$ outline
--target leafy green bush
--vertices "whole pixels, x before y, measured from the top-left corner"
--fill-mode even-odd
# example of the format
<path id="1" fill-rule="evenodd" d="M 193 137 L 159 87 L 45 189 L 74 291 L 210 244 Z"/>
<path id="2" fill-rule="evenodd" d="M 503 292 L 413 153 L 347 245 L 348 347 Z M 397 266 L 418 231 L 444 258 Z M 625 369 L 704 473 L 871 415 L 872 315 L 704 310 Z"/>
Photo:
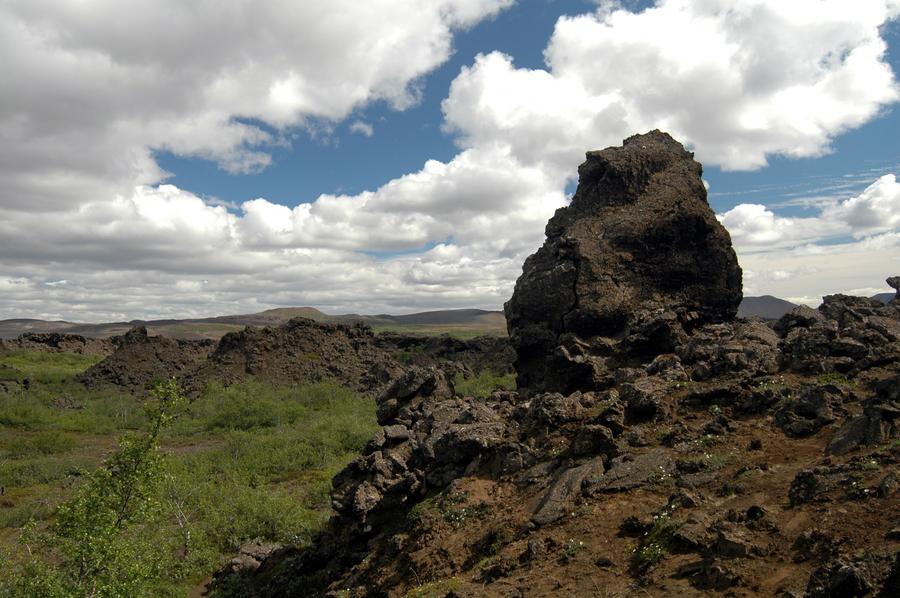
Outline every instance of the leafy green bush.
<path id="1" fill-rule="evenodd" d="M 171 421 L 173 410 L 182 398 L 174 381 L 156 388 L 153 393 L 157 400 L 146 405 L 150 426 L 143 435 L 121 437 L 119 450 L 109 457 L 102 467 L 87 475 L 72 497 L 58 507 L 54 524 L 40 532 L 33 523 L 27 526 L 20 541 L 28 555 L 0 591 L 6 595 L 89 596 L 160 596 L 159 580 L 171 557 L 165 541 L 159 536 L 157 522 L 160 514 L 159 487 L 163 474 L 162 457 L 158 449 L 158 439 L 161 428 Z"/>

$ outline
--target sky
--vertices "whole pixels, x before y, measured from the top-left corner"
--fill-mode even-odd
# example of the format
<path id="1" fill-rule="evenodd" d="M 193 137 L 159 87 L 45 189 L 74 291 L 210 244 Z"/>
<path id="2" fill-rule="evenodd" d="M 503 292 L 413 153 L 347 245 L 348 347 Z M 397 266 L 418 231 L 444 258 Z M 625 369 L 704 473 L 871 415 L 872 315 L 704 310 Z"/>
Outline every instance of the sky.
<path id="1" fill-rule="evenodd" d="M 308 0 L 126 0 L 0 0 L 0 318 L 35 318 L 90 322 L 250 313 L 283 306 L 314 306 L 328 313 L 401 313 L 450 308 L 502 309 L 528 256 L 543 243 L 545 221 L 570 200 L 585 151 L 621 144 L 623 138 L 659 127 L 683 142 L 703 165 L 711 206 L 732 237 L 744 274 L 744 295 L 768 294 L 816 306 L 825 293 L 886 293 L 885 277 L 900 274 L 900 84 L 900 0 Z"/>

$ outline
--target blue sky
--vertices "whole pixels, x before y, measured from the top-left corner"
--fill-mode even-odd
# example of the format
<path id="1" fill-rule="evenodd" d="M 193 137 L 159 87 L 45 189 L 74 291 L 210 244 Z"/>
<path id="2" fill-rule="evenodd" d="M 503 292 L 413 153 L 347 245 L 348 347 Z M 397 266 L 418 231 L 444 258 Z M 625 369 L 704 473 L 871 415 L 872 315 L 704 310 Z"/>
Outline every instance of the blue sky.
<path id="1" fill-rule="evenodd" d="M 543 51 L 560 16 L 584 14 L 597 6 L 589 0 L 533 0 L 518 3 L 499 15 L 455 36 L 453 54 L 447 62 L 422 79 L 422 103 L 400 112 L 381 101 L 363 108 L 325 134 L 294 133 L 290 146 L 273 150 L 273 164 L 261 173 L 231 175 L 211 161 L 159 152 L 156 156 L 161 166 L 173 175 L 170 182 L 205 196 L 218 198 L 233 204 L 260 197 L 288 205 L 311 201 L 323 193 L 356 193 L 382 185 L 397 176 L 417 170 L 426 158 L 448 161 L 457 153 L 453 135 L 441 130 L 441 101 L 446 97 L 450 84 L 462 67 L 471 64 L 477 54 L 499 51 L 510 55 L 518 68 L 545 69 Z M 871 180 L 856 178 L 871 169 L 896 171 L 900 163 L 900 112 L 889 107 L 867 124 L 836 137 L 829 155 L 808 159 L 770 158 L 768 167 L 751 171 L 724 171 L 718 166 L 706 167 L 705 178 L 711 183 L 710 204 L 720 212 L 746 201 L 778 202 L 792 199 L 795 193 L 816 194 L 837 182 L 847 184 L 839 189 L 852 194 L 862 191 Z M 887 61 L 896 73 L 900 71 L 900 25 L 895 21 L 885 25 L 883 36 L 888 43 Z M 372 138 L 350 131 L 351 123 L 361 121 L 373 125 Z M 653 4 L 644 1 L 625 4 L 638 11 Z M 803 209 L 795 207 L 785 213 L 800 213 Z"/>
<path id="2" fill-rule="evenodd" d="M 710 204 L 731 233 L 745 272 L 745 295 L 772 294 L 814 306 L 825 292 L 883 292 L 885 276 L 900 273 L 900 116 L 896 109 L 900 63 L 900 4 L 896 0 L 690 1 L 482 0 L 393 0 L 308 2 L 234 0 L 215 9 L 168 0 L 54 0 L 43 3 L 12 2 L 0 9 L 0 34 L 7 59 L 0 76 L 13 84 L 0 92 L 0 179 L 8 191 L 0 202 L 0 317 L 40 317 L 87 321 L 241 313 L 288 305 L 312 305 L 330 312 L 408 312 L 451 307 L 501 308 L 525 259 L 542 241 L 543 224 L 574 190 L 576 168 L 585 151 L 616 144 L 629 135 L 660 126 L 690 146 L 704 164 Z"/>
<path id="3" fill-rule="evenodd" d="M 174 175 L 170 182 L 201 194 L 237 203 L 260 197 L 290 205 L 311 201 L 323 193 L 357 193 L 380 186 L 395 177 L 419 169 L 426 158 L 448 161 L 457 153 L 453 135 L 441 131 L 441 103 L 461 68 L 471 64 L 477 54 L 501 51 L 513 57 L 517 66 L 525 68 L 544 68 L 543 50 L 560 15 L 590 12 L 596 4 L 585 0 L 530 0 L 518 3 L 496 17 L 457 34 L 454 39 L 454 53 L 447 62 L 422 79 L 422 102 L 404 111 L 396 111 L 382 101 L 360 109 L 328 134 L 297 133 L 289 146 L 273 152 L 274 163 L 263 172 L 249 175 L 230 175 L 208 160 L 185 158 L 166 152 L 157 153 L 160 164 Z M 358 120 L 373 125 L 373 137 L 351 132 L 350 125 Z"/>

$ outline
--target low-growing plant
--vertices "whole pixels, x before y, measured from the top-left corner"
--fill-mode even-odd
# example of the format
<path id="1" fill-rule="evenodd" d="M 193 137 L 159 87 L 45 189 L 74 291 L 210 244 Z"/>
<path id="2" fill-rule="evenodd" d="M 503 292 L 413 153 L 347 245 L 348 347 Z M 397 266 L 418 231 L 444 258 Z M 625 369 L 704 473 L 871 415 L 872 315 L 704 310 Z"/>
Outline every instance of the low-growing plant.
<path id="1" fill-rule="evenodd" d="M 563 546 L 563 548 L 560 559 L 566 562 L 571 560 L 586 547 L 583 541 L 570 538 Z"/>
<path id="2" fill-rule="evenodd" d="M 638 546 L 634 549 L 631 559 L 631 565 L 632 573 L 637 576 L 642 576 L 666 556 L 672 552 L 675 547 L 673 533 L 679 529 L 680 524 L 670 518 L 666 513 L 654 519 L 653 527 L 641 538 Z"/>
<path id="3" fill-rule="evenodd" d="M 458 590 L 461 584 L 460 580 L 456 577 L 452 577 L 446 579 L 438 580 L 418 585 L 414 588 L 408 591 L 405 598 L 441 598 Z"/>
<path id="4" fill-rule="evenodd" d="M 493 392 L 498 389 L 509 390 L 516 390 L 516 379 L 515 374 L 507 374 L 499 375 L 484 369 L 483 371 L 474 376 L 466 378 L 460 373 L 453 380 L 454 389 L 458 394 L 480 398 L 488 397 Z"/>
<path id="5" fill-rule="evenodd" d="M 229 386 L 211 385 L 197 399 L 179 408 L 177 417 L 158 430 L 156 460 L 152 499 L 143 517 L 133 519 L 116 538 L 122 553 L 145 565 L 144 573 L 126 571 L 122 579 L 143 576 L 144 595 L 182 596 L 234 554 L 239 545 L 255 539 L 305 545 L 330 516 L 331 479 L 356 456 L 377 429 L 374 403 L 330 381 L 282 389 L 251 380 Z M 31 368 L 29 375 L 43 363 L 58 361 L 60 374 L 0 397 L 0 485 L 6 486 L 0 517 L 5 546 L 13 550 L 8 559 L 0 556 L 9 573 L 0 584 L 0 596 L 72 596 L 70 569 L 56 565 L 68 559 L 61 550 L 58 507 L 80 499 L 107 472 L 117 453 L 112 435 L 142 429 L 144 433 L 127 435 L 128 442 L 138 442 L 148 434 L 155 415 L 146 413 L 141 399 L 114 390 L 88 390 L 72 380 L 78 367 L 88 367 L 90 360 L 69 360 L 56 354 L 32 357 L 22 353 L 19 361 Z M 22 535 L 23 527 L 31 520 L 30 532 Z M 129 564 L 112 560 L 110 568 Z M 9 546 L 20 535 L 25 543 Z M 140 595 L 117 588 L 120 595 Z"/>
<path id="6" fill-rule="evenodd" d="M 824 372 L 817 375 L 817 382 L 822 385 L 832 384 L 837 385 L 854 385 L 854 382 L 848 379 L 846 375 L 836 372 Z"/>

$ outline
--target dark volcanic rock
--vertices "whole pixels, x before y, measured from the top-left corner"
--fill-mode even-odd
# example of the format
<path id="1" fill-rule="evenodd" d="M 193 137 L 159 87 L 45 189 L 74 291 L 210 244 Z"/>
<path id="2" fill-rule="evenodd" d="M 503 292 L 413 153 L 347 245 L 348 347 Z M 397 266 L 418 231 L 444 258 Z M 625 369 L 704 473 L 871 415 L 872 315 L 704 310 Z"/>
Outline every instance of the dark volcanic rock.
<path id="1" fill-rule="evenodd" d="M 89 388 L 100 388 L 113 385 L 137 391 L 146 390 L 152 383 L 174 377 L 181 378 L 194 370 L 200 361 L 208 355 L 215 345 L 215 341 L 190 341 L 170 339 L 162 336 L 149 336 L 145 327 L 139 326 L 132 329 L 119 339 L 117 349 L 110 355 L 81 374 L 76 378 Z"/>
<path id="2" fill-rule="evenodd" d="M 9 350 L 19 349 L 32 351 L 51 352 L 64 352 L 91 355 L 109 356 L 115 349 L 119 339 L 115 337 L 110 339 L 90 338 L 75 334 L 61 333 L 38 333 L 30 332 L 21 334 L 15 339 L 6 341 L 6 345 Z"/>
<path id="3" fill-rule="evenodd" d="M 893 276 L 886 279 L 887 284 L 895 290 L 895 295 L 891 302 L 892 304 L 896 304 L 900 303 L 900 276 Z"/>
<path id="4" fill-rule="evenodd" d="M 579 581 L 599 576 L 594 586 L 624 595 L 644 584 L 662 596 L 733 588 L 746 595 L 792 595 L 795 589 L 822 596 L 897 595 L 900 562 L 892 557 L 897 508 L 900 423 L 900 306 L 834 294 L 817 311 L 801 306 L 772 324 L 732 317 L 740 299 L 740 274 L 728 238 L 707 207 L 697 164 L 670 136 L 654 133 L 629 139 L 624 147 L 589 154 L 574 201 L 550 221 L 546 245 L 529 259 L 506 310 L 520 388 L 475 398 L 456 395 L 451 380 L 491 357 L 503 345 L 475 347 L 448 338 L 435 341 L 375 340 L 377 349 L 397 350 L 414 365 L 388 383 L 376 401 L 379 429 L 357 458 L 333 479 L 331 520 L 309 547 L 283 549 L 217 574 L 212 588 L 238 588 L 225 596 L 401 596 L 429 586 L 448 596 L 579 595 L 593 590 Z M 235 372 L 269 376 L 308 368 L 313 353 L 348 362 L 345 373 L 365 372 L 352 364 L 371 348 L 368 335 L 298 321 L 291 330 L 234 336 L 217 351 L 238 355 L 232 361 L 210 358 Z M 622 519 L 635 523 L 639 546 L 613 538 Z M 597 569 L 608 560 L 629 566 L 632 577 Z M 814 522 L 828 526 L 828 536 L 804 529 Z M 505 576 L 520 588 L 491 586 Z"/>
<path id="5" fill-rule="evenodd" d="M 371 329 L 363 325 L 324 324 L 305 318 L 295 318 L 278 327 L 250 328 L 224 335 L 206 363 L 191 376 L 194 387 L 212 379 L 229 384 L 254 376 L 276 385 L 290 385 L 331 379 L 360 392 L 375 394 L 402 371 L 390 356 L 377 346 Z"/>
<path id="6" fill-rule="evenodd" d="M 560 209 L 547 225 L 545 245 L 527 259 L 511 300 L 505 306 L 511 342 L 517 353 L 517 369 L 520 387 L 565 392 L 606 384 L 607 358 L 631 355 L 649 356 L 672 351 L 688 330 L 703 324 L 733 319 L 741 299 L 741 273 L 727 231 L 719 224 L 709 206 L 701 177 L 702 169 L 689 152 L 667 134 L 655 131 L 625 139 L 624 146 L 591 152 L 579 169 L 580 183 L 570 206 Z"/>
<path id="7" fill-rule="evenodd" d="M 362 393 L 375 394 L 402 371 L 388 353 L 376 346 L 370 328 L 359 325 L 323 324 L 304 318 L 296 318 L 278 327 L 252 328 L 224 335 L 218 344 L 213 340 L 189 341 L 148 335 L 145 327 L 136 327 L 122 337 L 114 353 L 79 376 L 79 380 L 90 388 L 114 385 L 141 391 L 154 381 L 175 377 L 190 395 L 198 394 L 208 382 L 214 381 L 229 385 L 254 377 L 277 386 L 282 386 L 330 380 Z"/>
<path id="8" fill-rule="evenodd" d="M 382 332 L 375 336 L 375 342 L 378 347 L 393 353 L 396 359 L 405 365 L 428 366 L 440 366 L 450 362 L 455 362 L 463 365 L 474 373 L 486 370 L 499 374 L 513 373 L 514 352 L 507 337 L 482 336 L 466 340 L 452 337 L 446 334 L 438 336 L 420 336 L 404 335 L 391 332 Z"/>

